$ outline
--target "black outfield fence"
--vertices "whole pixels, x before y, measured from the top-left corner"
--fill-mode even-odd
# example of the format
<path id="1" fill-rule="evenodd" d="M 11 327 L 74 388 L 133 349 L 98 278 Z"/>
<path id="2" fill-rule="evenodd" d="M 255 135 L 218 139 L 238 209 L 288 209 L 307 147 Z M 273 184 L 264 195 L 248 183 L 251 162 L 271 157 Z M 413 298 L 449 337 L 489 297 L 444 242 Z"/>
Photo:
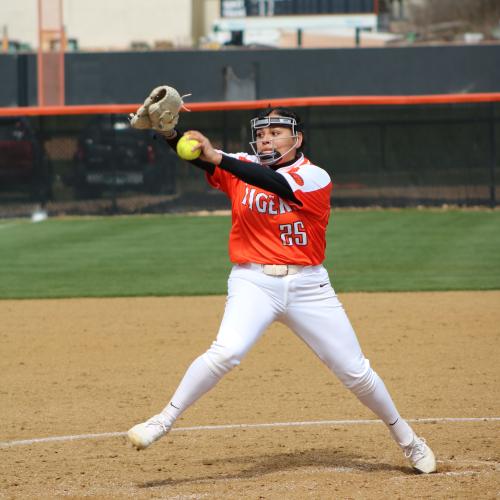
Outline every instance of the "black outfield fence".
<path id="1" fill-rule="evenodd" d="M 140 52 L 71 52 L 65 54 L 65 105 L 126 104 L 142 102 L 150 89 L 166 83 L 175 87 L 183 94 L 192 93 L 191 102 L 205 102 L 278 98 L 300 96 L 426 95 L 441 94 L 500 92 L 500 44 L 457 44 L 403 47 L 310 49 L 270 49 L 228 48 L 224 50 L 180 50 Z M 20 54 L 0 54 L 0 107 L 39 105 L 37 99 L 37 54 Z M 197 77 L 198 68 L 203 68 L 203 77 Z"/>
<path id="2" fill-rule="evenodd" d="M 447 104 L 307 106 L 296 107 L 305 125 L 306 153 L 310 160 L 330 172 L 334 185 L 332 201 L 334 206 L 429 206 L 446 204 L 496 206 L 499 192 L 500 102 L 466 102 Z M 0 117 L 0 217 L 28 216 L 36 209 L 46 210 L 50 215 L 144 213 L 228 209 L 229 204 L 224 195 L 213 190 L 206 183 L 203 172 L 180 160 L 164 141 L 151 132 L 130 129 L 125 114 L 57 115 Z M 249 121 L 258 111 L 250 109 L 183 112 L 180 124 L 183 129 L 198 129 L 207 134 L 216 146 L 227 152 L 249 151 L 250 130 Z"/>

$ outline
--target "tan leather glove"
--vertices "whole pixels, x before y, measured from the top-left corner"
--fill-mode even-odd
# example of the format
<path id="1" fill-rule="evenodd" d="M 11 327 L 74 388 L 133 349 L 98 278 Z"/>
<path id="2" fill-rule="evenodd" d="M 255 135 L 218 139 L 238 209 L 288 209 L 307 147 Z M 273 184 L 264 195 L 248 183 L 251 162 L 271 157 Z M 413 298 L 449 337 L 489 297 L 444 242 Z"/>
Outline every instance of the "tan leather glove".
<path id="1" fill-rule="evenodd" d="M 161 133 L 168 133 L 174 129 L 179 119 L 179 112 L 184 106 L 183 97 L 187 97 L 189 94 L 182 96 L 172 87 L 164 85 L 155 88 L 151 92 L 137 112 L 130 114 L 130 123 L 133 128 L 142 129 L 146 129 L 151 128 Z"/>

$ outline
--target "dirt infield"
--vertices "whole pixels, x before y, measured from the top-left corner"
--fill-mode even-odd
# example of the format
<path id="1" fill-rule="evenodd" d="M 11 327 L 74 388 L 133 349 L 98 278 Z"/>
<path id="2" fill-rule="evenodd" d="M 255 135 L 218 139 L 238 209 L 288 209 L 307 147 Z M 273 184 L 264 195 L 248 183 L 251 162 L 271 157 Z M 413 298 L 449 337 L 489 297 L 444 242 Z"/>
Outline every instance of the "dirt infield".
<path id="1" fill-rule="evenodd" d="M 147 451 L 137 452 L 128 446 L 122 433 L 132 425 L 159 411 L 171 395 L 188 364 L 209 345 L 216 333 L 224 305 L 224 297 L 0 301 L 0 498 L 48 498 L 61 497 L 205 499 L 458 498 L 498 498 L 500 494 L 500 420 L 446 420 L 500 416 L 500 292 L 452 292 L 448 293 L 346 294 L 341 296 L 368 358 L 386 383 L 404 416 L 411 419 L 434 419 L 413 424 L 436 451 L 440 472 L 425 477 L 413 474 L 382 423 L 362 421 L 375 419 L 326 369 L 299 339 L 281 325 L 273 325 L 242 363 L 209 394 L 186 412 L 173 432 Z M 33 442 L 36 438 L 54 437 L 60 440 Z M 231 424 L 257 424 L 239 427 Z"/>

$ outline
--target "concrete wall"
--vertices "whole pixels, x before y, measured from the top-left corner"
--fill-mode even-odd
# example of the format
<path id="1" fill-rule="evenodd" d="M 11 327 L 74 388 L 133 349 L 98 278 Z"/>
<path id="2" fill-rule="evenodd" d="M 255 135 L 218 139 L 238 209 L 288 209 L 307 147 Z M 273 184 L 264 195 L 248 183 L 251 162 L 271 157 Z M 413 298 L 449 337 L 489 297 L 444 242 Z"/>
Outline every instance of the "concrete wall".
<path id="1" fill-rule="evenodd" d="M 68 38 L 78 38 L 80 47 L 85 50 L 95 50 L 127 49 L 133 40 L 145 41 L 153 45 L 156 40 L 167 40 L 177 45 L 191 46 L 191 0 L 63 0 L 63 16 Z M 7 25 L 8 35 L 11 39 L 28 43 L 36 50 L 38 46 L 38 0 L 1 0 L 0 5 L 0 28 Z"/>

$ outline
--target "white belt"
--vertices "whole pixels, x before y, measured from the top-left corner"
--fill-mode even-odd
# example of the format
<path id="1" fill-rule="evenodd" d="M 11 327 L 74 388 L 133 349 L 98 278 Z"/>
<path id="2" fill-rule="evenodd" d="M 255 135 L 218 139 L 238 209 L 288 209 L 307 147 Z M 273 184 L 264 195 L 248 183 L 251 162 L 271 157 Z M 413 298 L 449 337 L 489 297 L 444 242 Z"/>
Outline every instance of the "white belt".
<path id="1" fill-rule="evenodd" d="M 283 276 L 295 274 L 299 273 L 306 266 L 296 265 L 286 265 L 266 264 L 262 264 L 248 263 L 243 265 L 243 267 L 248 267 L 252 269 L 258 270 L 269 276 Z"/>

